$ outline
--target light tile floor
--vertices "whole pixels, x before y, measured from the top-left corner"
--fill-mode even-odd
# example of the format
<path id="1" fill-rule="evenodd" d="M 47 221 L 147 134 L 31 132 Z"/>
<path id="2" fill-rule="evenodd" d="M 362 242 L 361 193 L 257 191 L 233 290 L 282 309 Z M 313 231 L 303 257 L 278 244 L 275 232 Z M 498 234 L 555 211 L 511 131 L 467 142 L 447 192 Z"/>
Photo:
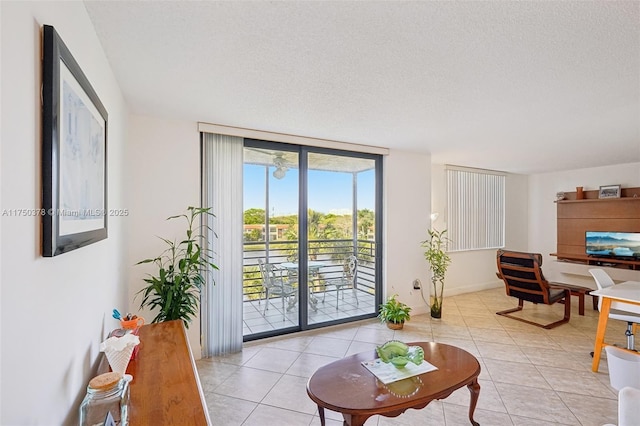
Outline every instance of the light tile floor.
<path id="1" fill-rule="evenodd" d="M 340 293 L 341 298 L 337 300 L 335 290 L 326 293 L 316 293 L 317 302 L 314 310 L 311 303 L 308 310 L 308 323 L 313 324 L 373 313 L 375 309 L 374 295 L 359 290 L 357 300 L 349 288 L 348 289 Z M 282 299 L 275 297 L 270 300 L 268 309 L 265 309 L 266 300 L 245 301 L 243 305 L 243 332 L 245 336 L 261 332 L 277 330 L 298 325 L 298 313 L 297 304 L 288 309 L 287 304 L 282 309 Z"/>
<path id="2" fill-rule="evenodd" d="M 592 310 L 589 297 L 585 316 L 579 316 L 575 297 L 570 322 L 551 330 L 546 330 L 496 315 L 496 311 L 516 306 L 517 300 L 506 296 L 501 288 L 445 298 L 442 320 L 432 320 L 428 314 L 414 315 L 401 331 L 392 331 L 375 320 L 361 321 L 357 323 L 246 343 L 241 354 L 198 360 L 197 366 L 213 425 L 241 425 L 320 425 L 317 408 L 306 394 L 306 382 L 318 367 L 348 355 L 370 350 L 390 339 L 406 341 L 433 341 L 456 345 L 470 352 L 479 359 L 482 369 L 479 379 L 481 390 L 475 418 L 483 426 L 517 425 L 533 426 L 554 424 L 596 426 L 617 422 L 617 394 L 609 385 L 606 358 L 603 353 L 599 374 L 591 371 L 591 357 L 598 313 Z M 468 425 L 469 391 L 463 387 L 442 401 L 434 401 L 422 410 L 409 410 L 397 418 L 373 417 L 366 422 L 366 426 L 413 425 Z M 530 318 L 543 321 L 551 317 L 562 317 L 563 306 L 534 305 L 526 303 L 525 310 Z M 607 342 L 625 345 L 624 323 L 611 320 L 607 332 Z M 327 411 L 327 425 L 342 425 L 341 415 Z"/>

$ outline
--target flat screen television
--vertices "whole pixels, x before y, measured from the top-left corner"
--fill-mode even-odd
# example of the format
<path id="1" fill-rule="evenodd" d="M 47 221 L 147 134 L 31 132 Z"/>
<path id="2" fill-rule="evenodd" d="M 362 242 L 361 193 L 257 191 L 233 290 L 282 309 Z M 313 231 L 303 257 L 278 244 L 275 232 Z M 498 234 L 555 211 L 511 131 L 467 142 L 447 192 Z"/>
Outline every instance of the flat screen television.
<path id="1" fill-rule="evenodd" d="M 623 258 L 640 259 L 640 233 L 628 232 L 604 232 L 586 231 L 586 236 L 585 243 L 587 255 L 602 257 Z"/>

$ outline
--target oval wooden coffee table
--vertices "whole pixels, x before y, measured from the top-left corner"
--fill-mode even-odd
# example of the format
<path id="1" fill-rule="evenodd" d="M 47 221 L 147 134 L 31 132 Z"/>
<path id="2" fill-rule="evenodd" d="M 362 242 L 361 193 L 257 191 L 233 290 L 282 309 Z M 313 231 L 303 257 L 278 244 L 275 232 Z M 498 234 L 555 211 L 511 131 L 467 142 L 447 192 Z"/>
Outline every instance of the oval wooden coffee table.
<path id="1" fill-rule="evenodd" d="M 396 417 L 410 408 L 422 409 L 432 401 L 446 398 L 454 391 L 466 385 L 471 392 L 469 412 L 469 418 L 472 425 L 480 426 L 473 418 L 480 390 L 477 379 L 481 370 L 478 360 L 471 354 L 454 346 L 433 342 L 407 343 L 421 346 L 425 353 L 425 360 L 437 367 L 437 370 L 385 385 L 361 364 L 377 358 L 375 351 L 356 354 L 331 363 L 320 368 L 312 375 L 307 384 L 307 393 L 318 406 L 321 424 L 325 425 L 324 408 L 341 413 L 347 426 L 361 426 L 370 416 L 377 415 Z"/>

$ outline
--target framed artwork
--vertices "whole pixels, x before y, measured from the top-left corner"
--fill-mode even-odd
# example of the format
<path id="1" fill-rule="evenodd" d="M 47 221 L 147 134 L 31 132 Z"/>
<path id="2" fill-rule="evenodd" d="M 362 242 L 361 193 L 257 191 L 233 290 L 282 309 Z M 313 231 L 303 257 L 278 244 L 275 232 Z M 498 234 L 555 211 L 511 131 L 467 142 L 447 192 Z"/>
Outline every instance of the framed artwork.
<path id="1" fill-rule="evenodd" d="M 604 186 L 600 186 L 599 189 L 599 197 L 597 198 L 620 198 L 621 196 L 621 185 L 608 185 Z"/>
<path id="2" fill-rule="evenodd" d="M 97 242 L 107 237 L 107 129 L 108 115 L 99 98 L 65 44 L 52 26 L 44 25 L 43 30 L 42 109 L 42 229 L 42 256 L 51 257 Z"/>

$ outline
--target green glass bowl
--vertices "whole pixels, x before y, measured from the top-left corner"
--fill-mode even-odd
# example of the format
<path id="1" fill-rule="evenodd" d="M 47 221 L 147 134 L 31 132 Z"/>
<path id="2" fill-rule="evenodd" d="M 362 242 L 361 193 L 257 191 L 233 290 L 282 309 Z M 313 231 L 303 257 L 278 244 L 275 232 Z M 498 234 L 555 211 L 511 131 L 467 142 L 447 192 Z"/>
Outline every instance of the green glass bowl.
<path id="1" fill-rule="evenodd" d="M 405 356 L 398 356 L 391 358 L 390 361 L 396 368 L 404 368 L 409 361 L 409 358 Z"/>

